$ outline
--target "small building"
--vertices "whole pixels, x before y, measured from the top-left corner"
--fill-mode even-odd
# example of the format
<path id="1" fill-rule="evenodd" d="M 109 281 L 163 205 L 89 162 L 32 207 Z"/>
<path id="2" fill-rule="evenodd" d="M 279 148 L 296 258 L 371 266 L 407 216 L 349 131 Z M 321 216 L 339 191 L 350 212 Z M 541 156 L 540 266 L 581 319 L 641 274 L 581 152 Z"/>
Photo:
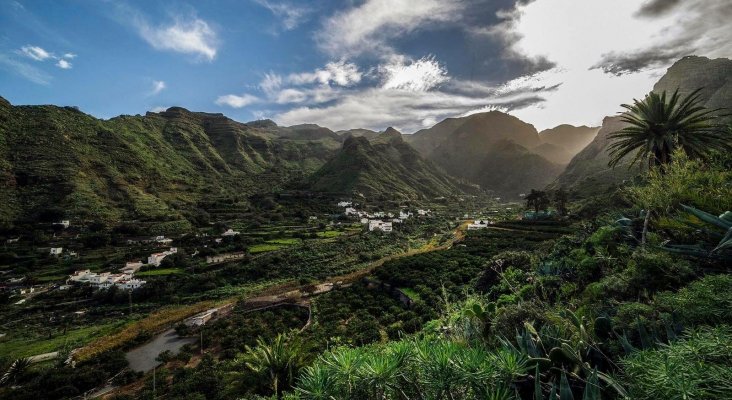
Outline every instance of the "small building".
<path id="1" fill-rule="evenodd" d="M 170 250 L 163 252 L 151 254 L 148 258 L 147 263 L 148 265 L 159 266 L 163 259 L 168 256 L 177 253 L 177 248 L 171 247 Z"/>
<path id="2" fill-rule="evenodd" d="M 210 309 L 187 319 L 184 322 L 186 326 L 193 327 L 199 327 L 205 325 L 209 320 L 215 316 L 219 309 L 215 308 L 214 309 Z"/>
<path id="3" fill-rule="evenodd" d="M 61 247 L 54 247 L 50 248 L 49 254 L 55 256 L 61 255 L 63 251 L 63 248 Z"/>
<path id="4" fill-rule="evenodd" d="M 360 221 L 361 224 L 367 224 L 369 223 L 369 219 L 367 218 L 361 218 Z"/>
<path id="5" fill-rule="evenodd" d="M 404 220 L 405 220 L 413 216 L 412 212 L 410 211 L 400 211 L 399 215 L 399 219 Z"/>
<path id="6" fill-rule="evenodd" d="M 155 242 L 161 244 L 166 245 L 170 245 L 168 244 L 172 243 L 173 239 L 167 238 L 164 236 L 156 236 L 155 238 Z"/>
<path id="7" fill-rule="evenodd" d="M 236 253 L 230 253 L 207 256 L 206 259 L 207 264 L 218 263 L 237 260 L 242 259 L 247 255 L 243 252 L 238 252 Z"/>
<path id="8" fill-rule="evenodd" d="M 376 230 L 388 233 L 392 232 L 392 223 L 390 222 L 385 222 L 381 220 L 370 220 L 368 225 L 369 231 L 376 231 Z"/>
<path id="9" fill-rule="evenodd" d="M 117 287 L 124 290 L 135 290 L 146 284 L 146 281 L 137 279 L 131 279 L 123 281 L 117 283 Z"/>
<path id="10" fill-rule="evenodd" d="M 347 216 L 355 215 L 359 215 L 359 213 L 355 208 L 351 207 L 347 207 L 346 209 L 345 207 L 344 214 Z"/>
<path id="11" fill-rule="evenodd" d="M 344 201 L 342 201 L 338 203 L 337 204 L 338 207 L 343 207 L 343 208 L 347 207 L 351 207 L 352 206 L 352 202 Z"/>
<path id="12" fill-rule="evenodd" d="M 419 216 L 426 216 L 430 214 L 431 212 L 431 210 L 430 209 L 424 210 L 422 209 L 418 209 L 417 212 Z"/>
<path id="13" fill-rule="evenodd" d="M 143 262 L 138 260 L 139 261 L 134 261 L 126 262 L 124 267 L 121 269 L 124 271 L 126 270 L 131 271 L 134 273 L 138 271 L 144 265 Z"/>
<path id="14" fill-rule="evenodd" d="M 10 238 L 6 240 L 6 244 L 11 244 L 18 243 L 20 239 L 20 237 L 16 237 L 18 238 Z"/>
<path id="15" fill-rule="evenodd" d="M 240 235 L 240 232 L 238 231 L 234 231 L 233 229 L 229 229 L 223 233 L 222 236 L 225 237 L 230 237 Z"/>
<path id="16" fill-rule="evenodd" d="M 474 222 L 468 225 L 467 229 L 469 230 L 473 230 L 484 229 L 488 227 L 489 223 L 488 221 L 484 220 L 475 220 Z"/>
<path id="17" fill-rule="evenodd" d="M 64 220 L 54 223 L 54 225 L 59 225 L 63 227 L 64 229 L 69 228 L 70 224 L 70 220 Z"/>

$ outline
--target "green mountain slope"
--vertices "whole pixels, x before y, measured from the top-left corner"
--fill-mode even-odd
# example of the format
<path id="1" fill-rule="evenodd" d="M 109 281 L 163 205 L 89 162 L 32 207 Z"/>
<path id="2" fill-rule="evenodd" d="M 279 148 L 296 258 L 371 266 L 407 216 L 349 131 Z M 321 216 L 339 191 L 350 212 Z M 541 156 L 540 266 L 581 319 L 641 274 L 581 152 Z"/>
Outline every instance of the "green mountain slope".
<path id="1" fill-rule="evenodd" d="M 142 116 L 122 116 L 107 120 L 100 120 L 69 107 L 43 106 L 12 106 L 3 99 L 0 103 L 0 175 L 5 183 L 0 192 L 0 223 L 5 225 L 16 220 L 37 220 L 52 209 L 74 219 L 115 221 L 137 219 L 158 221 L 162 223 L 183 220 L 183 211 L 192 209 L 203 199 L 210 201 L 227 196 L 245 196 L 272 190 L 302 179 L 317 169 L 338 150 L 340 142 L 328 137 L 315 140 L 302 140 L 283 137 L 273 126 L 259 127 L 242 124 L 218 114 L 197 113 L 178 108 Z"/>
<path id="2" fill-rule="evenodd" d="M 678 89 L 682 96 L 702 87 L 701 95 L 706 107 L 713 108 L 725 108 L 729 109 L 732 105 L 732 60 L 726 59 L 716 59 L 712 60 L 704 57 L 686 57 L 673 64 L 665 74 L 654 86 L 653 91 L 658 92 L 666 91 L 671 92 Z M 630 170 L 622 165 L 614 169 L 608 167 L 609 156 L 607 152 L 609 144 L 608 135 L 625 127 L 618 117 L 606 117 L 600 130 L 594 140 L 583 150 L 574 157 L 565 170 L 551 186 L 559 186 L 572 187 L 579 191 L 588 194 L 596 193 L 609 185 L 618 183 L 633 176 L 637 173 L 637 169 Z"/>
<path id="3" fill-rule="evenodd" d="M 457 182 L 446 175 L 429 162 L 423 159 L 416 150 L 403 141 L 401 135 L 394 128 L 390 128 L 370 140 L 363 136 L 348 136 L 340 152 L 308 179 L 308 188 L 314 191 L 344 193 L 360 193 L 367 196 L 381 195 L 391 198 L 402 198 L 419 199 L 453 195 L 459 191 Z"/>

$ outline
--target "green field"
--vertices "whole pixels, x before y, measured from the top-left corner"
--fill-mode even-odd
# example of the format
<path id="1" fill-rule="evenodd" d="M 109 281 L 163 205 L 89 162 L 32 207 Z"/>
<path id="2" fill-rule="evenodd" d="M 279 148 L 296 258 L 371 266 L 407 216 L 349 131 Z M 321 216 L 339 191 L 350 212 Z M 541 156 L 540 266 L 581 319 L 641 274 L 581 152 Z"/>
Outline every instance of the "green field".
<path id="1" fill-rule="evenodd" d="M 343 232 L 331 230 L 326 230 L 328 231 L 317 232 L 317 236 L 320 238 L 333 238 L 339 236 L 343 234 Z"/>
<path id="2" fill-rule="evenodd" d="M 140 276 L 161 276 L 174 274 L 178 274 L 184 272 L 179 268 L 166 268 L 164 269 L 155 269 L 137 273 L 135 275 L 139 277 Z"/>
<path id="3" fill-rule="evenodd" d="M 265 242 L 269 244 L 284 245 L 296 245 L 301 243 L 301 239 L 295 238 L 279 238 L 277 239 L 268 240 Z"/>
<path id="4" fill-rule="evenodd" d="M 264 243 L 266 244 L 257 244 L 250 247 L 249 248 L 249 253 L 254 254 L 266 252 L 278 250 L 286 246 L 282 245 L 272 244 L 268 244 Z"/>
<path id="5" fill-rule="evenodd" d="M 93 339 L 109 334 L 127 322 L 123 320 L 117 322 L 101 325 L 96 325 L 68 331 L 65 335 L 59 335 L 50 339 L 44 336 L 43 339 L 37 335 L 42 332 L 27 333 L 19 332 L 14 334 L 9 332 L 7 337 L 0 339 L 0 358 L 16 359 L 17 358 L 33 356 L 56 351 L 66 348 L 70 349 L 80 346 L 89 342 Z"/>
<path id="6" fill-rule="evenodd" d="M 418 293 L 411 288 L 403 287 L 405 288 L 398 288 L 413 301 L 417 301 L 421 299 Z"/>

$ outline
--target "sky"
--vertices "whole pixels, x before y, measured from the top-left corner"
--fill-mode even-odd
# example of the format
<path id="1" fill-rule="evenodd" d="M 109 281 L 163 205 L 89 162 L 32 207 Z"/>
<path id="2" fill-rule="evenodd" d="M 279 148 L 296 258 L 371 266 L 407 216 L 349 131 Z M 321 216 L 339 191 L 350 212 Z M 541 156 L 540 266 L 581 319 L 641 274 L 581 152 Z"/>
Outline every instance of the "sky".
<path id="1" fill-rule="evenodd" d="M 643 96 L 674 62 L 686 55 L 732 58 L 732 0 L 237 0 L 164 1 L 109 0 L 0 0 L 0 95 L 14 104 L 51 104 L 75 106 L 99 118 L 159 111 L 174 105 L 196 111 L 219 112 L 241 122 L 269 118 L 281 125 L 315 123 L 336 130 L 355 128 L 382 130 L 390 125 L 408 134 L 445 119 L 494 109 L 510 113 L 542 130 L 561 124 L 599 125 L 603 117 L 620 111 L 619 105 Z"/>

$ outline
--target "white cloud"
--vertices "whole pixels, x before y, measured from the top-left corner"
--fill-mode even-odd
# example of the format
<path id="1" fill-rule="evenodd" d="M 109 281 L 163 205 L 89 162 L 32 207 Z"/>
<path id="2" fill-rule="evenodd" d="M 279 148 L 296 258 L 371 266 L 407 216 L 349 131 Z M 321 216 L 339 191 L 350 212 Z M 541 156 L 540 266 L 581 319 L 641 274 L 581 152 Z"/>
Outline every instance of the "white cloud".
<path id="1" fill-rule="evenodd" d="M 191 54 L 206 60 L 211 61 L 216 57 L 218 49 L 218 39 L 215 31 L 211 28 L 207 22 L 199 18 L 185 19 L 179 17 L 171 24 L 163 26 L 152 26 L 138 15 L 134 22 L 142 38 L 148 42 L 153 48 L 161 50 L 167 50 L 187 54 Z"/>
<path id="2" fill-rule="evenodd" d="M 348 86 L 359 83 L 362 78 L 362 74 L 359 70 L 357 65 L 342 60 L 337 62 L 330 62 L 326 64 L 324 68 L 309 72 L 298 73 L 289 75 L 287 81 L 292 84 L 299 85 L 314 83 L 319 83 L 323 85 L 333 84 L 343 86 Z"/>
<path id="3" fill-rule="evenodd" d="M 294 29 L 302 23 L 312 11 L 311 9 L 287 2 L 279 2 L 268 0 L 253 0 L 258 4 L 272 12 L 280 21 L 284 30 L 290 30 Z"/>
<path id="4" fill-rule="evenodd" d="M 308 96 L 307 94 L 300 90 L 288 88 L 280 91 L 276 96 L 275 102 L 279 104 L 295 103 L 299 103 L 303 102 L 307 100 Z"/>
<path id="5" fill-rule="evenodd" d="M 383 76 L 383 80 L 382 87 L 386 89 L 400 89 L 412 91 L 427 91 L 445 82 L 449 79 L 445 68 L 440 65 L 433 57 L 424 57 L 419 60 L 407 63 L 402 60 L 397 60 L 388 64 L 380 66 L 379 70 Z"/>
<path id="6" fill-rule="evenodd" d="M 158 81 L 156 80 L 152 82 L 152 88 L 150 94 L 152 95 L 156 95 L 168 87 L 164 81 Z"/>
<path id="7" fill-rule="evenodd" d="M 234 108 L 242 108 L 255 103 L 260 100 L 255 96 L 250 94 L 246 94 L 238 95 L 229 94 L 218 97 L 215 103 L 221 106 L 228 106 Z"/>
<path id="8" fill-rule="evenodd" d="M 395 53 L 387 41 L 392 38 L 397 37 L 414 31 L 426 25 L 434 26 L 441 23 L 458 21 L 460 17 L 460 12 L 467 3 L 460 0 L 367 0 L 363 4 L 335 14 L 324 21 L 322 28 L 316 35 L 316 39 L 321 49 L 333 56 L 344 57 L 359 55 L 365 53 L 372 53 L 380 55 L 389 55 Z"/>
<path id="9" fill-rule="evenodd" d="M 71 63 L 65 59 L 59 59 L 56 64 L 56 66 L 62 69 L 71 69 L 72 67 L 72 63 Z"/>
<path id="10" fill-rule="evenodd" d="M 536 87 L 547 87 L 562 83 L 556 90 L 545 95 L 546 102 L 516 111 L 516 115 L 542 129 L 564 123 L 577 124 L 599 124 L 605 115 L 611 115 L 620 110 L 619 105 L 650 91 L 654 83 L 670 64 L 685 55 L 732 56 L 732 31 L 728 22 L 732 15 L 732 3 L 727 0 L 690 0 L 679 3 L 674 10 L 667 10 L 651 19 L 637 15 L 642 4 L 635 0 L 616 0 L 611 2 L 599 0 L 537 0 L 519 4 L 513 9 L 502 13 L 503 23 L 485 31 L 502 40 L 507 50 L 507 55 L 532 61 L 543 58 L 555 64 L 556 68 L 510 82 L 506 90 L 513 84 L 525 84 Z"/>
<path id="11" fill-rule="evenodd" d="M 166 111 L 168 107 L 160 106 L 155 106 L 157 107 L 153 107 L 150 111 L 156 113 L 158 113 Z"/>
<path id="12" fill-rule="evenodd" d="M 62 57 L 62 58 L 69 59 L 73 59 L 77 57 L 77 55 L 73 53 L 65 53 Z"/>
<path id="13" fill-rule="evenodd" d="M 28 57 L 33 59 L 37 61 L 44 61 L 48 59 L 53 57 L 53 55 L 42 48 L 38 46 L 32 46 L 28 45 L 21 48 L 21 52 Z"/>

